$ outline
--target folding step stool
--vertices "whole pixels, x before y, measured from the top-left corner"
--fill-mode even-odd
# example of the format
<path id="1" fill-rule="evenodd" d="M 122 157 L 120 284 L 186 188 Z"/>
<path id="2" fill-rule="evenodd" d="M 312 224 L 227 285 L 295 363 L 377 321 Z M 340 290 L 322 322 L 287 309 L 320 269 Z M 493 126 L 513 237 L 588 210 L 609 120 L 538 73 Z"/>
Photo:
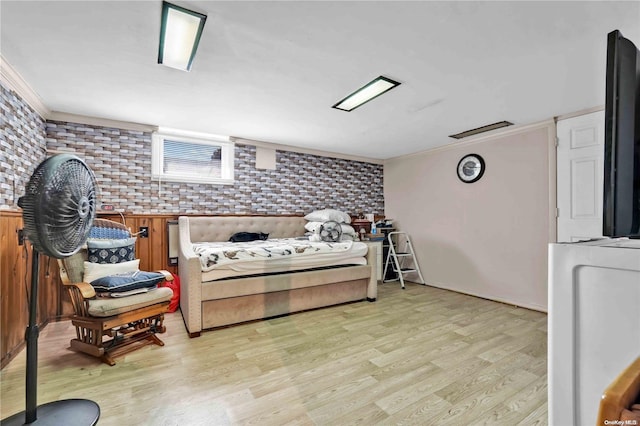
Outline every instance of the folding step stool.
<path id="1" fill-rule="evenodd" d="M 426 284 L 422 275 L 408 234 L 405 232 L 394 231 L 389 233 L 387 237 L 389 242 L 389 248 L 385 262 L 385 267 L 382 277 L 386 277 L 387 270 L 390 264 L 393 270 L 396 274 L 397 278 L 389 280 L 384 280 L 384 282 L 394 281 L 399 279 L 402 289 L 405 289 L 403 274 L 414 272 L 418 274 L 421 284 Z M 394 244 L 394 235 L 397 235 L 397 240 Z"/>

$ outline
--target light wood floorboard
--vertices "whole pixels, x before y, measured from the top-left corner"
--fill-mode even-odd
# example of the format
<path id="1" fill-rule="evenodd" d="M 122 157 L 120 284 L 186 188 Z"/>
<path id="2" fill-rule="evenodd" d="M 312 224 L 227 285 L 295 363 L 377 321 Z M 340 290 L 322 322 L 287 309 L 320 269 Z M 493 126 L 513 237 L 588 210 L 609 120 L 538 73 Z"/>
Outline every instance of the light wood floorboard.
<path id="1" fill-rule="evenodd" d="M 179 312 L 166 315 L 167 332 L 161 336 L 166 346 L 149 346 L 119 358 L 113 368 L 67 348 L 75 332 L 68 321 L 49 324 L 39 337 L 38 404 L 74 397 L 95 400 L 101 407 L 100 426 L 118 425 L 356 425 L 530 425 L 547 423 L 547 314 L 408 282 L 404 292 L 396 282 L 379 285 L 379 299 L 376 303 L 360 302 L 317 310 L 205 332 L 195 340 L 188 337 Z M 0 402 L 2 419 L 25 408 L 25 354 L 23 350 L 1 373 Z"/>

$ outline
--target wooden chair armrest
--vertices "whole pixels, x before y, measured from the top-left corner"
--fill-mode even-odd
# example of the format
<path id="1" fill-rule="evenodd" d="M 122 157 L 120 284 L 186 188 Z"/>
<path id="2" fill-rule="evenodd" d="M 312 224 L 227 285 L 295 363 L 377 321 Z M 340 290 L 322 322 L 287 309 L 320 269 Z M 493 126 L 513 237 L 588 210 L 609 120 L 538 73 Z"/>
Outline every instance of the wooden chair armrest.
<path id="1" fill-rule="evenodd" d="M 169 271 L 165 270 L 158 270 L 154 272 L 161 273 L 165 276 L 165 280 L 168 281 L 172 281 L 174 280 L 173 276 Z"/>
<path id="2" fill-rule="evenodd" d="M 640 396 L 640 357 L 639 357 L 623 371 L 619 375 L 605 390 L 600 401 L 598 417 L 598 425 L 613 424 L 615 420 L 621 420 L 625 410 L 634 407 L 634 404 Z M 631 411 L 625 414 L 634 415 Z"/>
<path id="3" fill-rule="evenodd" d="M 67 286 L 71 286 L 75 287 L 79 290 L 81 294 L 84 299 L 88 299 L 92 298 L 96 296 L 96 294 L 95 290 L 91 284 L 85 282 L 71 283 L 67 283 L 63 282 L 63 285 Z"/>

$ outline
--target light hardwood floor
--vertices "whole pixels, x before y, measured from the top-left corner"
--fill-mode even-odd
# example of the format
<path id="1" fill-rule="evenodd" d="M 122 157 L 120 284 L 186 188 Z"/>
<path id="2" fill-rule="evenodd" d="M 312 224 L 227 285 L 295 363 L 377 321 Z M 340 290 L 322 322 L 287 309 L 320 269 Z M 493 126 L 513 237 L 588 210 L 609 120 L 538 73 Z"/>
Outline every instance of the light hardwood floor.
<path id="1" fill-rule="evenodd" d="M 379 285 L 379 299 L 376 303 L 359 302 L 206 332 L 196 339 L 188 338 L 179 312 L 167 315 L 167 333 L 161 336 L 167 346 L 145 348 L 117 359 L 117 366 L 110 367 L 93 358 L 67 349 L 74 332 L 68 321 L 49 324 L 39 336 L 38 404 L 71 397 L 95 400 L 101 407 L 100 425 L 225 425 L 229 424 L 284 425 L 410 424 L 417 425 L 531 425 L 547 423 L 547 403 L 546 314 L 409 282 L 404 292 L 396 282 Z M 24 409 L 25 352 L 20 353 L 1 373 L 1 419 Z"/>

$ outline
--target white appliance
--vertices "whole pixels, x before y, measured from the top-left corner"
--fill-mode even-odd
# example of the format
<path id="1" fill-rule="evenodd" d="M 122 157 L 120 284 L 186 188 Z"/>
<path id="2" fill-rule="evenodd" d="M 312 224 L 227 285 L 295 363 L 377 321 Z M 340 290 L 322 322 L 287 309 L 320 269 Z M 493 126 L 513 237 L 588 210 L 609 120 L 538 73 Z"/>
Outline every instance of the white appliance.
<path id="1" fill-rule="evenodd" d="M 640 353 L 640 240 L 618 239 L 601 239 L 587 242 L 549 244 L 549 261 L 548 384 L 549 422 L 550 426 L 595 425 L 600 401 L 603 391 Z"/>

